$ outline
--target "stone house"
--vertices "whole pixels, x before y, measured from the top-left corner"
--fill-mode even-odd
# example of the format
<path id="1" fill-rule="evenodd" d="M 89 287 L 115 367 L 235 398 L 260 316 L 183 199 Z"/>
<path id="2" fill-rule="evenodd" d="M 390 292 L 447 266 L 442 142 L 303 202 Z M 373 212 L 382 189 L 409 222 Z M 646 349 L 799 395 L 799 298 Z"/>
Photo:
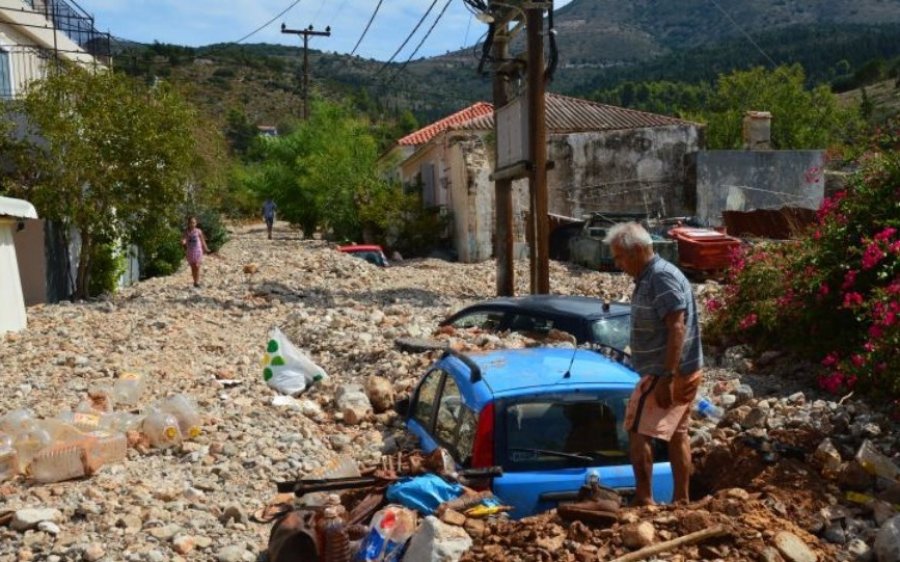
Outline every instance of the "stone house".
<path id="1" fill-rule="evenodd" d="M 686 156 L 702 148 L 702 129 L 700 125 L 671 117 L 611 106 L 555 94 L 546 94 L 547 155 L 554 167 L 548 172 L 549 212 L 553 215 L 578 217 L 594 211 L 643 212 L 653 215 L 680 215 L 694 208 L 692 171 L 688 167 Z M 494 242 L 494 186 L 490 176 L 494 169 L 494 113 L 491 104 L 479 102 L 403 138 L 381 159 L 391 170 L 390 175 L 412 188 L 421 190 L 424 205 L 453 216 L 453 226 L 449 236 L 461 262 L 478 262 L 492 257 Z M 526 247 L 524 221 L 529 208 L 527 178 L 513 182 L 514 228 L 517 255 L 525 255 Z"/>

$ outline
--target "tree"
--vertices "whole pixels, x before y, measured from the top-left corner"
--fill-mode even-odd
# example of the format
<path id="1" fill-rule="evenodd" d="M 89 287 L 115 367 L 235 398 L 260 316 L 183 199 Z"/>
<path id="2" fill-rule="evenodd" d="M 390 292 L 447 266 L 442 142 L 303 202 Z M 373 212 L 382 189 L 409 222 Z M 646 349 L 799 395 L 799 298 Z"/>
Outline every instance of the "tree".
<path id="1" fill-rule="evenodd" d="M 173 222 L 191 178 L 191 166 L 196 160 L 193 132 L 195 114 L 165 83 L 151 88 L 123 75 L 110 72 L 93 72 L 77 67 L 69 67 L 31 85 L 21 102 L 7 107 L 7 111 L 22 111 L 30 132 L 20 144 L 23 148 L 18 164 L 19 180 L 16 190 L 33 202 L 44 217 L 75 228 L 82 240 L 76 279 L 76 297 L 88 297 L 93 263 L 99 248 L 120 241 L 131 242 L 143 231 Z"/>
<path id="2" fill-rule="evenodd" d="M 847 126 L 856 123 L 851 111 L 839 108 L 835 97 L 826 86 L 819 86 L 811 90 L 805 88 L 805 74 L 801 65 L 780 66 L 772 71 L 759 66 L 746 71 L 737 71 L 719 77 L 708 109 L 694 118 L 708 123 L 707 135 L 708 147 L 718 149 L 736 149 L 742 146 L 742 121 L 746 112 L 752 110 L 769 111 L 772 115 L 772 144 L 775 149 L 812 149 L 825 148 L 852 128 Z"/>
<path id="3" fill-rule="evenodd" d="M 244 172 L 243 182 L 261 198 L 271 197 L 277 202 L 281 216 L 302 228 L 308 237 L 320 226 L 342 239 L 359 239 L 362 228 L 359 212 L 362 203 L 371 199 L 373 192 L 385 189 L 385 184 L 378 178 L 375 165 L 378 154 L 377 140 L 370 134 L 370 125 L 367 120 L 354 116 L 344 105 L 320 101 L 313 104 L 310 119 L 300 124 L 295 132 L 282 137 L 257 139 L 250 151 L 250 157 L 260 163 L 249 165 Z"/>

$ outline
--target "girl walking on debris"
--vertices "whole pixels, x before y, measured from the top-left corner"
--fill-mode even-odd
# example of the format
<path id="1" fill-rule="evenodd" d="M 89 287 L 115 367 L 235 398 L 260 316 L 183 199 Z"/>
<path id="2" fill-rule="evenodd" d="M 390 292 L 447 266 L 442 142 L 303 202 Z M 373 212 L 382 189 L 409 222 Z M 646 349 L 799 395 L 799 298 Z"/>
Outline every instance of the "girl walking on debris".
<path id="1" fill-rule="evenodd" d="M 188 227 L 184 234 L 181 243 L 185 249 L 187 262 L 190 266 L 193 279 L 194 287 L 199 287 L 199 275 L 203 254 L 210 252 L 206 243 L 204 234 L 197 226 L 197 221 L 196 217 L 191 216 L 188 221 Z"/>

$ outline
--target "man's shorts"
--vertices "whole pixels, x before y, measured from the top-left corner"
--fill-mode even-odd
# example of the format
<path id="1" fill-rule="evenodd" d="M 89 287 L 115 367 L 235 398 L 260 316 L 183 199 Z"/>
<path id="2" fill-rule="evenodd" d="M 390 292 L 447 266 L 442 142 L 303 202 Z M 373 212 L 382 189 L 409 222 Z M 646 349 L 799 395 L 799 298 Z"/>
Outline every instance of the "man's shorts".
<path id="1" fill-rule="evenodd" d="M 272 228 L 274 221 L 274 217 L 265 217 L 264 219 L 267 226 L 268 227 Z"/>
<path id="2" fill-rule="evenodd" d="M 669 441 L 677 433 L 686 433 L 689 425 L 691 408 L 702 378 L 702 372 L 698 371 L 689 375 L 681 375 L 673 379 L 672 390 L 674 399 L 671 408 L 661 408 L 656 401 L 654 390 L 659 380 L 656 376 L 649 375 L 642 377 L 632 394 L 627 405 L 624 424 L 626 430 L 649 437 Z"/>

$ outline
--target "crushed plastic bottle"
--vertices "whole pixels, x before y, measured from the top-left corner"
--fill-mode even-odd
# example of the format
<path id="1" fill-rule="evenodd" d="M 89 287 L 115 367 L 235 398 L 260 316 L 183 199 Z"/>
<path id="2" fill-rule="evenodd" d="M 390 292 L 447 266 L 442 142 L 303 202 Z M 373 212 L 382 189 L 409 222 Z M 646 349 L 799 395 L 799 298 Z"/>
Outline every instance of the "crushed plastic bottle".
<path id="1" fill-rule="evenodd" d="M 58 419 L 45 419 L 37 422 L 37 427 L 46 431 L 50 436 L 52 443 L 60 443 L 76 441 L 84 439 L 85 435 L 80 429 L 69 423 Z"/>
<path id="2" fill-rule="evenodd" d="M 105 413 L 111 412 L 114 410 L 116 403 L 113 386 L 108 382 L 99 382 L 90 386 L 87 393 L 90 401 L 94 410 Z"/>
<path id="3" fill-rule="evenodd" d="M 699 397 L 695 402 L 694 407 L 695 411 L 699 417 L 706 419 L 717 424 L 721 421 L 724 413 L 722 409 L 712 403 L 712 401 L 705 397 Z"/>
<path id="4" fill-rule="evenodd" d="M 100 431 L 89 434 L 91 438 L 89 450 L 90 458 L 99 465 L 103 465 L 121 462 L 126 459 L 128 442 L 126 436 L 121 433 L 111 433 Z"/>
<path id="5" fill-rule="evenodd" d="M 28 430 L 34 426 L 35 420 L 34 414 L 30 410 L 24 409 L 10 411 L 0 419 L 0 431 L 8 435 L 13 436 Z"/>
<path id="6" fill-rule="evenodd" d="M 193 439 L 199 436 L 202 431 L 202 419 L 198 412 L 196 407 L 188 397 L 182 394 L 177 394 L 168 398 L 160 405 L 160 409 L 173 415 L 177 420 L 183 439 Z"/>
<path id="7" fill-rule="evenodd" d="M 396 505 L 388 505 L 373 516 L 369 533 L 363 540 L 354 560 L 356 562 L 395 562 L 400 560 L 408 540 L 414 534 L 416 527 L 416 513 L 404 507 Z"/>
<path id="8" fill-rule="evenodd" d="M 52 444 L 52 437 L 46 430 L 35 427 L 34 428 L 23 432 L 19 434 L 15 437 L 13 445 L 17 453 L 20 472 L 24 472 L 35 456 L 39 452 Z"/>
<path id="9" fill-rule="evenodd" d="M 136 405 L 139 401 L 145 389 L 146 383 L 142 374 L 135 372 L 123 372 L 116 381 L 113 387 L 113 395 L 117 403 L 129 405 Z"/>
<path id="10" fill-rule="evenodd" d="M 35 455 L 28 468 L 28 474 L 36 483 L 51 483 L 80 478 L 90 475 L 100 466 L 89 461 L 88 449 L 91 440 L 82 440 L 82 441 L 52 445 L 43 449 Z"/>
<path id="11" fill-rule="evenodd" d="M 60 420 L 71 425 L 84 432 L 88 432 L 97 430 L 102 426 L 104 417 L 109 414 L 102 414 L 96 411 L 84 412 L 79 411 L 71 412 L 63 412 L 56 417 Z"/>
<path id="12" fill-rule="evenodd" d="M 173 415 L 169 413 L 157 410 L 149 413 L 144 420 L 142 426 L 142 431 L 148 438 L 152 446 L 159 448 L 166 448 L 176 446 L 182 442 L 182 437 L 177 418 Z"/>
<path id="13" fill-rule="evenodd" d="M 128 412 L 116 412 L 103 417 L 99 429 L 105 431 L 116 433 L 127 433 L 131 431 L 136 431 L 140 430 L 143 420 L 142 416 Z"/>
<path id="14" fill-rule="evenodd" d="M 858 463 L 869 473 L 888 480 L 896 481 L 900 481 L 900 468 L 889 458 L 878 451 L 875 446 L 870 440 L 865 439 L 857 452 L 855 457 Z"/>
<path id="15" fill-rule="evenodd" d="M 0 483 L 12 478 L 19 473 L 20 470 L 17 453 L 13 446 L 13 441 L 11 436 L 0 433 Z"/>

